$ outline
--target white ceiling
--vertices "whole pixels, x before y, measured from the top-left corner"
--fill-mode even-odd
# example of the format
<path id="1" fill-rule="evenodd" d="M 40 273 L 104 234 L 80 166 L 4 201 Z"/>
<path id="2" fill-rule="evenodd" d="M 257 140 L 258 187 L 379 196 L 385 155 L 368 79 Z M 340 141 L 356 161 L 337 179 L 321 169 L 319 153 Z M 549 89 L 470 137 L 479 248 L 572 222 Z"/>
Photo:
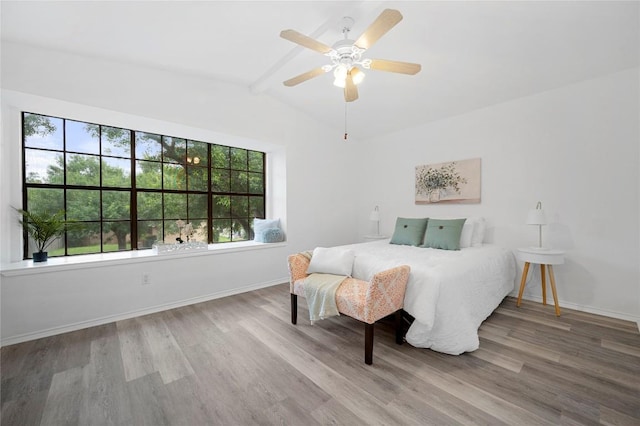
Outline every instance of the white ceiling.
<path id="1" fill-rule="evenodd" d="M 337 24 L 342 16 L 352 16 L 356 21 L 350 38 L 356 39 L 384 8 L 396 8 L 405 18 L 366 53 L 366 57 L 421 63 L 422 71 L 414 76 L 367 70 L 365 81 L 359 87 L 360 99 L 349 105 L 349 132 L 359 139 L 435 120 L 639 65 L 640 47 L 640 2 L 534 1 L 530 2 L 376 1 L 339 2 L 319 1 L 164 1 L 86 1 L 82 2 L 52 1 L 39 2 L 3 0 L 1 4 L 2 40 L 11 41 L 181 72 L 238 84 L 257 94 L 269 95 L 342 131 L 344 124 L 344 103 L 341 89 L 333 87 L 331 75 L 324 75 L 291 88 L 283 86 L 282 81 L 327 63 L 327 58 L 316 52 L 301 48 L 279 37 L 280 30 L 292 28 L 330 45 L 342 37 Z"/>

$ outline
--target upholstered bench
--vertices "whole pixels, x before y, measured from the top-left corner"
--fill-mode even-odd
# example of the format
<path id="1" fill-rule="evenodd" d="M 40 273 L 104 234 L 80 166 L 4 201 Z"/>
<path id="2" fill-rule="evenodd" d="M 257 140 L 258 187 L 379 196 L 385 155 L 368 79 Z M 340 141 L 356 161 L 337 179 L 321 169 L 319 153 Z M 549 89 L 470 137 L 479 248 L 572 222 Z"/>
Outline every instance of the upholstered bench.
<path id="1" fill-rule="evenodd" d="M 339 287 L 336 293 L 336 302 L 339 312 L 365 323 L 365 363 L 371 366 L 372 362 L 374 324 L 377 320 L 395 313 L 396 329 L 396 343 L 402 344 L 403 340 L 401 311 L 402 311 L 405 292 L 410 270 L 409 266 L 403 265 L 380 272 L 374 275 L 370 282 L 352 278 L 346 278 Z M 300 253 L 288 256 L 288 262 L 290 277 L 291 311 L 291 324 L 297 324 L 297 296 L 305 297 L 304 284 L 310 262 L 309 256 Z"/>

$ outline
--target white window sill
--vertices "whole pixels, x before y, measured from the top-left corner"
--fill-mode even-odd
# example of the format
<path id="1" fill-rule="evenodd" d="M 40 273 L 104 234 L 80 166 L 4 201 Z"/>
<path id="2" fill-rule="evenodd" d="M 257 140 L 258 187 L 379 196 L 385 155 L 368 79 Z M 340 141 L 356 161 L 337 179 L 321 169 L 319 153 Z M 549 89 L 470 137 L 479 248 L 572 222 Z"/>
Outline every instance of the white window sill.
<path id="1" fill-rule="evenodd" d="M 200 251 L 187 253 L 183 252 L 159 255 L 151 249 L 110 253 L 92 254 L 49 258 L 47 262 L 35 263 L 31 260 L 26 260 L 0 265 L 0 274 L 4 276 L 17 276 L 79 269 L 83 269 L 144 262 L 153 262 L 179 258 L 215 255 L 243 251 L 266 249 L 286 246 L 287 242 L 277 243 L 259 243 L 252 241 L 243 241 L 234 243 L 208 244 L 208 251 Z"/>

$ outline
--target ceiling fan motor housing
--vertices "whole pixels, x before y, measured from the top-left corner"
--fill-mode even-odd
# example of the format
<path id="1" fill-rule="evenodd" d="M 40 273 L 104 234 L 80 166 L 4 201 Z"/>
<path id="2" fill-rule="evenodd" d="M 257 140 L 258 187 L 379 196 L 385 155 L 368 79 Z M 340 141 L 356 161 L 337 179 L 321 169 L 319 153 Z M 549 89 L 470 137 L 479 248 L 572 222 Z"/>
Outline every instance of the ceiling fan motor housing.
<path id="1" fill-rule="evenodd" d="M 368 60 L 362 60 L 362 55 L 365 50 L 357 47 L 354 40 L 346 39 L 337 42 L 332 46 L 333 50 L 327 54 L 331 59 L 334 67 L 341 65 L 349 69 L 356 65 L 361 65 L 366 68 L 368 68 Z"/>

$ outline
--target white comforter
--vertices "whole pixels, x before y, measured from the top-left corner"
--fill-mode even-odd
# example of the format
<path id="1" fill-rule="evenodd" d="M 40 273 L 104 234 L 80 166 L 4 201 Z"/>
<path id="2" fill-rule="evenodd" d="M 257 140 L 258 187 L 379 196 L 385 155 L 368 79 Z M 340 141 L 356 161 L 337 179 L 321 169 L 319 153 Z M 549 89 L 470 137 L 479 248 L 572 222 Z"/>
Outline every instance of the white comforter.
<path id="1" fill-rule="evenodd" d="M 354 250 L 356 255 L 353 270 L 353 277 L 369 281 L 375 273 L 402 264 L 410 265 L 411 271 L 405 296 L 404 309 L 416 319 L 406 335 L 406 341 L 415 346 L 456 355 L 479 348 L 478 327 L 513 289 L 516 272 L 515 258 L 510 250 L 498 246 L 486 245 L 453 251 L 389 244 L 388 240 L 372 242 L 342 246 Z"/>

